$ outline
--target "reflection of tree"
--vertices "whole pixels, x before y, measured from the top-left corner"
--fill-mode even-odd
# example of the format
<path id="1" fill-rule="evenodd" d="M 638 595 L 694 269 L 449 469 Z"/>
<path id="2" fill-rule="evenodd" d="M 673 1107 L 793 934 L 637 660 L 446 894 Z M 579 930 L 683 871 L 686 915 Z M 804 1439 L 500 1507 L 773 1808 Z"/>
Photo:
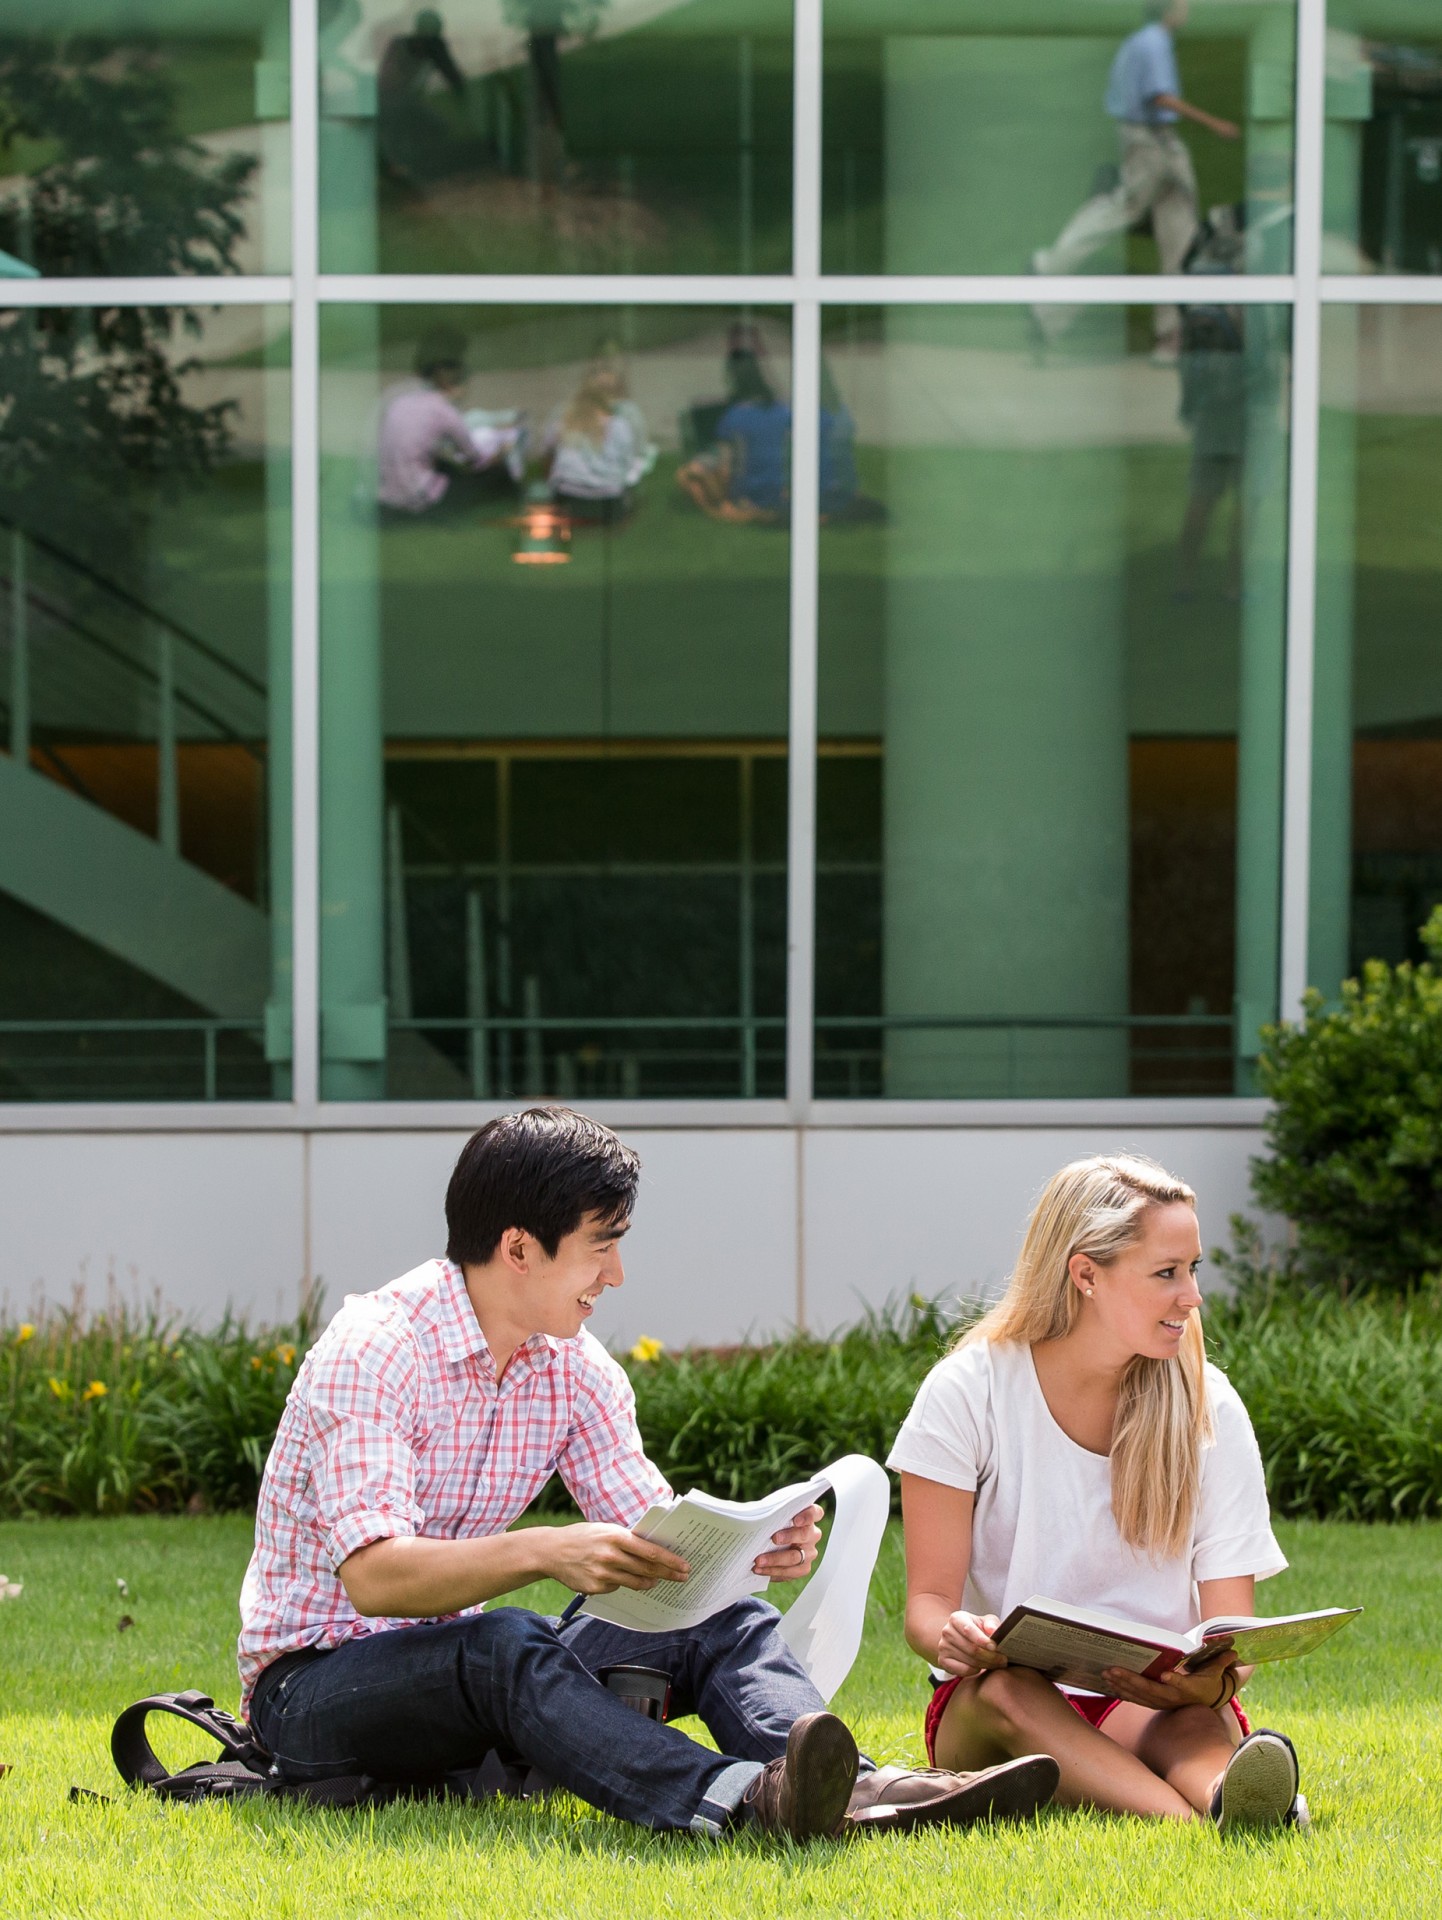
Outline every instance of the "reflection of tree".
<path id="1" fill-rule="evenodd" d="M 0 201 L 0 245 L 50 275 L 208 273 L 235 269 L 234 250 L 244 230 L 240 206 L 256 162 L 245 154 L 214 158 L 176 129 L 174 91 L 157 52 L 148 47 L 85 36 L 64 39 L 37 35 L 0 41 L 0 144 L 24 137 L 57 153 Z"/>
<path id="2" fill-rule="evenodd" d="M 34 36 L 0 43 L 0 139 L 38 142 L 54 156 L 0 199 L 0 245 L 52 276 L 225 272 L 244 228 L 240 208 L 255 161 L 243 155 L 215 160 L 176 130 L 173 90 L 153 50 L 91 38 L 51 39 Z M 108 308 L 11 312 L 0 325 L 0 512 L 118 572 L 130 572 L 149 484 L 192 477 L 211 468 L 229 445 L 228 403 L 198 407 L 183 399 L 181 380 L 195 362 L 177 362 L 169 347 L 175 321 L 198 335 L 200 320 L 190 309 Z"/>
<path id="3" fill-rule="evenodd" d="M 596 30 L 610 0 L 503 0 L 506 19 L 526 31 L 535 113 L 533 165 L 539 182 L 552 187 L 560 178 L 565 160 L 565 138 L 560 75 L 560 43 L 563 37 L 586 37 Z"/>

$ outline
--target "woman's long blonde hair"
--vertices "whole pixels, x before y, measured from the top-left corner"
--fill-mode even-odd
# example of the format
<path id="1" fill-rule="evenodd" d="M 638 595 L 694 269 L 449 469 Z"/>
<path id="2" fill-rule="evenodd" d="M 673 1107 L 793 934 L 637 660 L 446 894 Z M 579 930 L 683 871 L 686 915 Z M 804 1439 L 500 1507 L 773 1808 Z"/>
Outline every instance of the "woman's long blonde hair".
<path id="1" fill-rule="evenodd" d="M 1141 1238 L 1150 1208 L 1181 1202 L 1195 1209 L 1195 1194 L 1186 1184 L 1143 1155 L 1089 1156 L 1070 1163 L 1050 1179 L 1030 1218 L 1019 1258 L 1001 1301 L 956 1341 L 959 1347 L 978 1341 L 1032 1345 L 1065 1336 L 1074 1326 L 1084 1304 L 1067 1268 L 1071 1257 L 1080 1253 L 1104 1268 Z M 1157 1560 L 1183 1552 L 1190 1538 L 1198 1494 L 1201 1448 L 1212 1440 L 1212 1422 L 1205 1390 L 1205 1345 L 1199 1315 L 1190 1315 L 1177 1355 L 1166 1360 L 1136 1356 L 1123 1372 L 1110 1452 L 1113 1513 L 1123 1540 Z"/>

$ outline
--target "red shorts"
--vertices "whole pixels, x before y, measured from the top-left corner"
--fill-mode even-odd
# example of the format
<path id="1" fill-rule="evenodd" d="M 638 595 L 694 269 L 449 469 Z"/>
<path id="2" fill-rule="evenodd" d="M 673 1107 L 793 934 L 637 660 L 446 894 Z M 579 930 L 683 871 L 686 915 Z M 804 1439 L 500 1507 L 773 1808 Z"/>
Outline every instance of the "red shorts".
<path id="1" fill-rule="evenodd" d="M 962 1681 L 957 1677 L 936 1684 L 925 1715 L 924 1734 L 928 1765 L 935 1765 L 935 1740 L 940 1721 L 951 1696 Z M 1067 1698 L 1075 1710 L 1093 1726 L 1099 1728 L 1121 1701 L 1111 1696 L 1067 1694 Z M 1251 1732 L 1250 1724 L 1238 1701 L 1234 1699 L 1230 1704 L 1243 1738 Z"/>

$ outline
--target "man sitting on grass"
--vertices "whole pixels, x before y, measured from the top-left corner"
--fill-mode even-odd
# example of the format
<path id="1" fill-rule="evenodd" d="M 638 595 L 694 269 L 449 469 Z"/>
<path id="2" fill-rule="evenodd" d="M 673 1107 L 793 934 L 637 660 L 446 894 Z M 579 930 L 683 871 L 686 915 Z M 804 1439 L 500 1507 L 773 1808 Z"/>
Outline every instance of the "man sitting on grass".
<path id="1" fill-rule="evenodd" d="M 242 1588 L 239 1654 L 244 1712 L 289 1781 L 366 1773 L 385 1781 L 424 1781 L 480 1765 L 491 1751 L 528 1764 L 596 1806 L 647 1827 L 715 1834 L 750 1823 L 799 1838 L 838 1834 L 849 1825 L 901 1827 L 1034 1811 L 1055 1789 L 1055 1763 L 1029 1756 L 975 1775 L 869 1767 L 776 1630 L 776 1610 L 751 1598 L 686 1631 L 642 1636 L 581 1616 L 563 1625 L 517 1607 L 482 1612 L 481 1603 L 547 1576 L 587 1594 L 687 1578 L 683 1560 L 628 1530 L 668 1489 L 642 1448 L 626 1373 L 584 1327 L 607 1288 L 623 1284 L 619 1245 L 633 1210 L 640 1162 L 607 1128 L 564 1109 L 536 1109 L 490 1122 L 464 1147 L 447 1191 L 448 1252 L 378 1291 L 349 1298 L 308 1357 L 290 1394 L 260 1489 L 255 1550 Z M 645 1664 L 670 1675 L 676 1713 L 698 1713 L 722 1750 L 716 1753 L 624 1706 L 595 1676 L 609 1664 Z M 755 1569 L 775 1579 L 803 1578 L 817 1556 L 819 1508 L 808 1508 L 777 1534 Z M 587 1520 L 506 1532 L 557 1471 Z"/>

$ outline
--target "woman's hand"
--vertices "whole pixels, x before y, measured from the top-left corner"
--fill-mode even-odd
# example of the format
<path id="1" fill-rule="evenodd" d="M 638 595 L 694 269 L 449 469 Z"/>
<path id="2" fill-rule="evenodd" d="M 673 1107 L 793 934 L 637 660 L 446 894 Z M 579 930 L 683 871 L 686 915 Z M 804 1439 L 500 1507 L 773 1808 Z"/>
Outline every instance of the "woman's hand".
<path id="1" fill-rule="evenodd" d="M 1188 1672 L 1178 1667 L 1157 1680 L 1123 1669 L 1108 1669 L 1102 1677 L 1108 1691 L 1119 1699 L 1157 1711 L 1168 1711 L 1190 1706 L 1220 1708 L 1236 1695 L 1241 1683 L 1235 1652 L 1224 1647 L 1202 1666 Z"/>
<path id="2" fill-rule="evenodd" d="M 960 1678 L 971 1679 L 986 1671 L 1004 1667 L 1008 1664 L 990 1637 L 1000 1625 L 999 1617 L 993 1614 L 978 1616 L 959 1610 L 950 1615 L 941 1631 L 935 1663 L 949 1674 Z"/>

